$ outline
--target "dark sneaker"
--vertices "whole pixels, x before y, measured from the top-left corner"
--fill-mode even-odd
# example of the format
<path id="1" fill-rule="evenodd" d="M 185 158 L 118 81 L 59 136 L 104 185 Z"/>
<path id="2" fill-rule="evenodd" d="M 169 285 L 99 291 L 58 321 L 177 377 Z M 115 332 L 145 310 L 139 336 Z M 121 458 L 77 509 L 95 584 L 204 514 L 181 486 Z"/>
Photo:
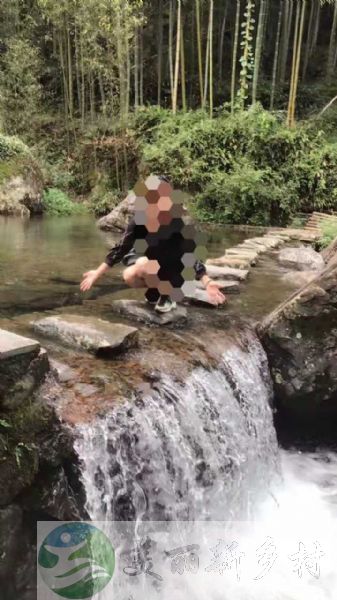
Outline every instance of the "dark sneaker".
<path id="1" fill-rule="evenodd" d="M 167 313 L 176 308 L 177 306 L 176 302 L 172 301 L 170 297 L 166 295 L 161 295 L 156 304 L 155 309 L 157 312 L 162 313 Z"/>

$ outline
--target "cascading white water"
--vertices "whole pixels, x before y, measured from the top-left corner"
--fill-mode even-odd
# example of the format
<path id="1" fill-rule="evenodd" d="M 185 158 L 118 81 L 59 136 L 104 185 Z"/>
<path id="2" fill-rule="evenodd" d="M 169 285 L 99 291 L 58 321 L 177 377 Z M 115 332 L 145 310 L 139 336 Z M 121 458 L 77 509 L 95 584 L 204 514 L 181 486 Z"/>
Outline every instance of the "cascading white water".
<path id="1" fill-rule="evenodd" d="M 147 574 L 143 573 L 131 581 L 131 589 L 124 583 L 115 583 L 114 596 L 118 600 L 154 599 L 203 600 L 207 596 L 212 600 L 329 600 L 337 597 L 337 573 L 332 554 L 333 542 L 337 533 L 337 509 L 334 513 L 328 503 L 337 489 L 336 480 L 325 496 L 322 491 L 337 462 L 337 457 L 331 455 L 323 461 L 316 457 L 278 451 L 270 404 L 272 389 L 265 355 L 254 335 L 246 334 L 245 343 L 226 350 L 218 369 L 197 368 L 183 385 L 163 375 L 147 395 L 127 400 L 110 414 L 92 424 L 79 427 L 76 448 L 82 464 L 82 476 L 87 496 L 87 510 L 93 521 L 135 520 L 134 532 L 139 536 L 144 521 L 168 521 L 173 524 L 173 538 L 179 538 L 181 545 L 188 545 L 196 535 L 209 550 L 217 546 L 218 540 L 240 520 L 238 535 L 247 555 L 264 548 L 263 541 L 274 547 L 277 558 L 262 580 L 254 580 L 252 563 L 239 581 L 233 577 L 232 569 L 221 575 L 202 570 L 184 580 L 169 570 L 159 591 Z M 319 579 L 304 564 L 302 577 L 293 572 L 289 556 L 298 550 L 294 544 L 303 540 L 308 544 L 318 541 L 325 550 Z M 193 537 L 190 529 L 185 530 L 181 522 L 193 522 Z M 112 524 L 108 530 L 114 536 L 118 529 Z M 99 598 L 110 599 L 103 591 Z M 312 471 L 316 475 L 313 482 L 309 476 Z M 158 539 L 165 540 L 165 533 L 161 533 Z M 254 566 L 261 568 L 263 561 Z"/>
<path id="2" fill-rule="evenodd" d="M 80 428 L 77 448 L 83 467 L 83 477 L 87 494 L 87 508 L 91 518 L 102 520 L 138 518 L 141 514 L 152 520 L 219 519 L 246 516 L 250 501 L 257 497 L 258 489 L 265 486 L 277 462 L 277 446 L 270 405 L 271 387 L 263 349 L 252 335 L 246 349 L 238 347 L 227 351 L 219 368 L 210 370 L 199 368 L 192 373 L 184 384 L 180 384 L 165 376 L 156 384 L 156 388 L 141 399 L 133 398 L 114 410 L 111 414 L 91 425 Z"/>

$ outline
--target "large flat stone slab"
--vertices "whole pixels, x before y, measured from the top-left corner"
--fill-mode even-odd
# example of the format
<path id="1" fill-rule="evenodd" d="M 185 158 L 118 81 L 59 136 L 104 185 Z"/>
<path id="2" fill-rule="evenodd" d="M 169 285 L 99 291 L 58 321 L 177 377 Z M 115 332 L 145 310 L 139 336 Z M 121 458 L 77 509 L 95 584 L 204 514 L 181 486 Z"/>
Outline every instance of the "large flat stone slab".
<path id="1" fill-rule="evenodd" d="M 234 268 L 243 269 L 249 269 L 250 265 L 250 261 L 246 259 L 241 259 L 236 257 L 222 256 L 221 257 L 209 259 L 206 262 L 206 266 L 210 265 L 219 266 L 226 266 Z"/>
<path id="2" fill-rule="evenodd" d="M 140 302 L 136 300 L 122 300 L 114 300 L 111 304 L 112 309 L 119 314 L 129 318 L 143 323 L 152 326 L 175 325 L 179 326 L 185 324 L 187 320 L 187 311 L 185 307 L 179 306 L 174 310 L 167 313 L 160 314 L 154 310 L 154 306 L 144 302 Z"/>
<path id="3" fill-rule="evenodd" d="M 208 276 L 214 279 L 218 279 L 236 281 L 244 281 L 248 278 L 249 271 L 244 269 L 237 269 L 229 267 L 223 267 L 211 265 L 207 264 L 206 268 Z"/>
<path id="4" fill-rule="evenodd" d="M 30 339 L 2 329 L 0 329 L 0 360 L 9 358 L 25 354 L 33 354 L 38 352 L 40 345 L 38 341 Z"/>
<path id="5" fill-rule="evenodd" d="M 114 323 L 97 318 L 70 314 L 66 315 L 47 317 L 32 323 L 33 329 L 40 334 L 57 340 L 62 344 L 96 354 L 101 352 L 114 353 L 125 350 L 136 345 L 138 340 L 138 331 L 135 327 L 131 327 L 120 323 Z"/>

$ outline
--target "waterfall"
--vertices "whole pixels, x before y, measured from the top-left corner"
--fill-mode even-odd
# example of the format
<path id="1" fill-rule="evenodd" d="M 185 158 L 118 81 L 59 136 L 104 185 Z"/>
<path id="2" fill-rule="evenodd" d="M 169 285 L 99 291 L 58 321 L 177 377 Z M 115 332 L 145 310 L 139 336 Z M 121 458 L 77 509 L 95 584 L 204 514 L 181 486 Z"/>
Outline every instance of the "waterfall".
<path id="1" fill-rule="evenodd" d="M 92 424 L 79 426 L 76 448 L 82 464 L 82 476 L 87 496 L 87 509 L 91 519 L 98 520 L 135 520 L 143 517 L 149 520 L 190 520 L 247 518 L 261 491 L 265 490 L 277 464 L 277 445 L 271 410 L 272 387 L 264 350 L 252 332 L 245 332 L 240 344 L 232 345 L 224 351 L 222 359 L 217 368 L 196 368 L 183 383 L 163 374 L 147 393 L 127 399 L 110 413 Z"/>
<path id="2" fill-rule="evenodd" d="M 337 571 L 335 565 L 335 542 L 337 534 L 336 485 L 335 468 L 337 456 L 332 454 L 309 457 L 295 452 L 279 452 L 272 416 L 272 388 L 266 355 L 253 333 L 245 331 L 238 344 L 228 344 L 217 367 L 198 367 L 182 382 L 164 374 L 143 394 L 127 399 L 110 413 L 91 424 L 78 427 L 77 450 L 82 466 L 82 477 L 87 497 L 87 510 L 92 520 L 99 523 L 113 541 L 116 552 L 116 573 L 111 586 L 99 594 L 99 600 L 139 600 L 143 598 L 169 600 L 263 600 L 332 600 L 337 594 Z M 151 557 L 142 554 L 144 540 L 151 540 Z M 313 471 L 316 481 L 310 480 Z M 137 576 L 127 576 L 130 571 Z"/>

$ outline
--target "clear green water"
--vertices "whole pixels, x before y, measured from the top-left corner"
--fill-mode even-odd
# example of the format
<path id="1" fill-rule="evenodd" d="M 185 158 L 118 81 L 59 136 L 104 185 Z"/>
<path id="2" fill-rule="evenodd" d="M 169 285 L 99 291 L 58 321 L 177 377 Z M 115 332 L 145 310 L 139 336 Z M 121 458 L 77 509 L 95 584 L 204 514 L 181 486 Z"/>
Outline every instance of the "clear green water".
<path id="1" fill-rule="evenodd" d="M 82 304 L 84 298 L 79 291 L 79 285 L 83 272 L 93 268 L 102 262 L 108 250 L 119 239 L 119 234 L 113 234 L 100 232 L 91 216 L 59 217 L 26 220 L 11 218 L 0 218 L 0 316 L 7 317 L 25 312 L 40 311 L 71 305 Z M 251 271 L 249 282 L 243 285 L 241 294 L 229 297 L 228 311 L 253 318 L 259 318 L 275 307 L 293 289 L 284 283 L 279 269 L 275 267 L 275 260 L 269 257 L 261 260 L 259 266 Z M 231 230 L 227 227 L 206 227 L 209 257 L 221 256 L 227 248 L 240 243 L 243 239 L 255 235 Z M 116 294 L 116 297 L 135 297 L 135 290 L 126 290 L 121 278 L 122 266 L 116 266 L 86 298 L 93 298 L 107 294 Z"/>

